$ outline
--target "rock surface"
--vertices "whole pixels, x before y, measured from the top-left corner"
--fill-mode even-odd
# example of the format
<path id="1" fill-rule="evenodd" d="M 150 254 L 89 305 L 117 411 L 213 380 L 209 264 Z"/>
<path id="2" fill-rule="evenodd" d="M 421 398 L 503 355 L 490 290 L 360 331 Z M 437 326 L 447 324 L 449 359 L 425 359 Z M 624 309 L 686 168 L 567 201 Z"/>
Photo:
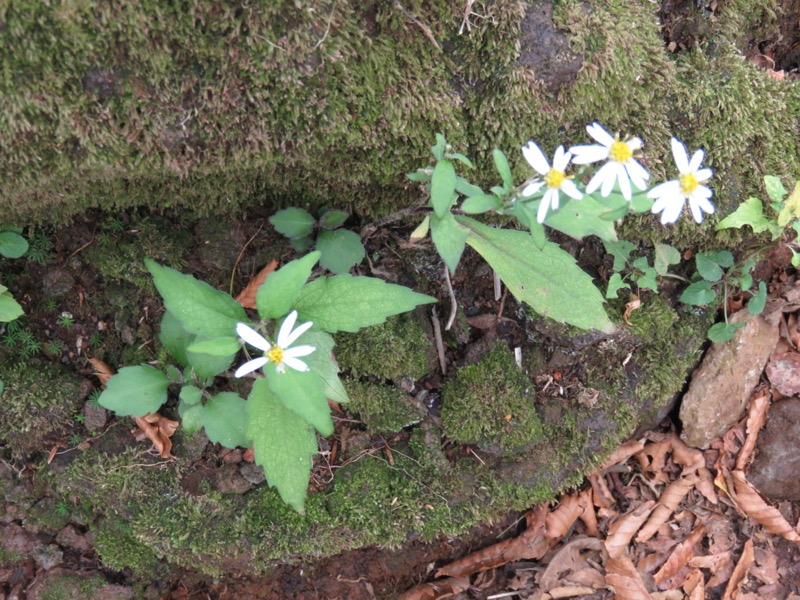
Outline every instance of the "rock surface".
<path id="1" fill-rule="evenodd" d="M 788 398 L 780 401 L 773 405 L 769 411 L 765 429 L 760 432 L 756 457 L 748 474 L 748 480 L 770 499 L 796 501 L 800 500 L 800 454 L 797 449 L 800 445 L 800 398 Z"/>
<path id="2" fill-rule="evenodd" d="M 711 346 L 702 363 L 693 375 L 689 389 L 683 398 L 680 411 L 680 419 L 683 425 L 682 439 L 692 447 L 707 448 L 712 440 L 721 435 L 741 417 L 748 398 L 763 372 L 766 363 L 778 340 L 779 333 L 777 324 L 769 323 L 759 316 L 752 316 L 744 309 L 731 318 L 732 323 L 745 321 L 745 326 L 737 330 L 732 340 Z"/>

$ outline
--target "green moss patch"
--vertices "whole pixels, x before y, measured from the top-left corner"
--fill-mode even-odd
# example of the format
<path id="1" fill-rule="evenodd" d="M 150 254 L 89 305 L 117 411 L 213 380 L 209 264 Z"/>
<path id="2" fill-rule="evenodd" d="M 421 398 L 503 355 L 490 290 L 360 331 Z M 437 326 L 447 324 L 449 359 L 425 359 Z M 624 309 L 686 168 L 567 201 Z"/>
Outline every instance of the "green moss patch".
<path id="1" fill-rule="evenodd" d="M 367 382 L 346 379 L 345 384 L 350 400 L 347 406 L 348 411 L 356 414 L 366 423 L 370 430 L 386 433 L 399 431 L 405 427 L 419 422 L 424 415 L 420 407 L 415 406 L 408 394 L 394 387 Z"/>

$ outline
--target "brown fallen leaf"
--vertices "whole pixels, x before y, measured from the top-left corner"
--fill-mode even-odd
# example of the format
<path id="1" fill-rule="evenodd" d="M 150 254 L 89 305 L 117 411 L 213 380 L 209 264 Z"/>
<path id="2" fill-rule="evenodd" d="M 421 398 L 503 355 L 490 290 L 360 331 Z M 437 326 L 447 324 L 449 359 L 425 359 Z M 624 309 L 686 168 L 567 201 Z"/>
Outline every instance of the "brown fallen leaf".
<path id="1" fill-rule="evenodd" d="M 141 417 L 132 417 L 138 427 L 133 429 L 132 433 L 135 437 L 136 441 L 141 441 L 147 438 L 151 441 L 161 457 L 165 459 L 170 458 L 172 443 L 170 439 L 173 434 L 179 425 L 179 422 L 167 419 L 158 413 L 149 413 Z"/>
<path id="2" fill-rule="evenodd" d="M 598 470 L 602 471 L 607 469 L 612 466 L 624 463 L 631 457 L 643 450 L 645 446 L 643 440 L 631 439 L 620 446 L 607 457 Z"/>
<path id="3" fill-rule="evenodd" d="M 579 516 L 585 527 L 587 535 L 599 538 L 600 534 L 597 520 L 597 516 L 594 509 L 593 496 L 593 489 L 589 487 L 578 494 L 578 503 L 582 510 Z"/>
<path id="4" fill-rule="evenodd" d="M 115 374 L 114 370 L 106 363 L 100 359 L 90 358 L 88 360 L 95 370 L 94 374 L 100 382 L 103 389 L 105 389 L 107 381 Z"/>
<path id="5" fill-rule="evenodd" d="M 494 328 L 501 322 L 514 322 L 513 319 L 498 316 L 494 314 L 482 314 L 472 317 L 467 317 L 467 321 L 471 326 L 481 330 Z"/>
<path id="6" fill-rule="evenodd" d="M 603 475 L 598 471 L 596 471 L 588 476 L 593 492 L 594 505 L 602 508 L 610 508 L 616 505 L 616 502 L 607 484 Z"/>
<path id="7" fill-rule="evenodd" d="M 561 586 L 551 589 L 543 598 L 551 599 L 572 598 L 593 594 L 597 591 L 595 588 L 584 586 Z"/>
<path id="8" fill-rule="evenodd" d="M 590 563 L 585 560 L 593 554 L 597 557 L 602 549 L 602 541 L 596 538 L 589 538 L 581 537 L 570 541 L 560 548 L 556 554 L 552 556 L 548 565 L 539 578 L 538 585 L 538 592 L 532 597 L 536 599 L 546 597 L 545 593 L 549 593 L 551 597 L 562 597 L 554 595 L 554 589 L 560 587 L 567 582 L 569 574 L 588 567 Z"/>
<path id="9" fill-rule="evenodd" d="M 743 470 L 748 466 L 755 448 L 760 430 L 764 425 L 766 421 L 768 409 L 770 405 L 769 396 L 765 387 L 755 396 L 751 399 L 746 426 L 747 436 L 736 462 L 736 469 Z"/>
<path id="10" fill-rule="evenodd" d="M 771 533 L 780 535 L 789 541 L 800 542 L 800 536 L 791 525 L 776 508 L 770 505 L 762 498 L 758 492 L 747 480 L 743 471 L 737 470 L 731 473 L 734 489 L 733 497 L 740 509 Z"/>
<path id="11" fill-rule="evenodd" d="M 729 550 L 720 553 L 702 556 L 696 556 L 691 558 L 689 562 L 690 566 L 694 567 L 707 569 L 712 572 L 722 571 L 726 566 L 732 562 L 732 552 Z"/>
<path id="12" fill-rule="evenodd" d="M 452 597 L 462 592 L 467 591 L 471 586 L 468 576 L 458 578 L 450 578 L 435 582 L 422 584 L 406 592 L 399 597 L 399 600 L 441 600 Z"/>
<path id="13" fill-rule="evenodd" d="M 755 559 L 752 539 L 748 539 L 745 543 L 743 552 L 725 589 L 722 600 L 733 600 L 743 584 L 746 576 Z"/>
<path id="14" fill-rule="evenodd" d="M 606 583 L 613 588 L 616 600 L 650 600 L 651 597 L 640 575 L 626 554 L 616 558 L 610 557 L 605 565 L 607 572 L 606 579 Z"/>
<path id="15" fill-rule="evenodd" d="M 685 472 L 664 490 L 656 506 L 652 512 L 647 522 L 639 532 L 636 538 L 636 542 L 644 542 L 651 538 L 668 519 L 693 487 L 699 478 L 696 472 L 692 471 L 688 473 Z"/>
<path id="16" fill-rule="evenodd" d="M 623 515 L 616 521 L 609 526 L 607 538 L 604 543 L 606 550 L 611 558 L 618 558 L 624 555 L 626 549 L 633 537 L 650 514 L 655 504 L 652 500 L 645 503 Z"/>
<path id="17" fill-rule="evenodd" d="M 688 596 L 687 600 L 705 600 L 705 583 L 703 573 L 698 569 L 694 569 L 686 577 L 682 586 L 684 591 Z"/>
<path id="18" fill-rule="evenodd" d="M 584 510 L 579 501 L 577 492 L 567 496 L 562 496 L 559 500 L 559 506 L 547 515 L 546 520 L 545 537 L 554 540 L 559 540 L 565 536 Z"/>
<path id="19" fill-rule="evenodd" d="M 235 300 L 241 304 L 245 308 L 256 309 L 256 299 L 257 291 L 264 282 L 269 274 L 276 270 L 279 263 L 277 259 L 273 259 L 253 278 L 252 278 L 241 292 L 236 296 Z"/>
<path id="20" fill-rule="evenodd" d="M 58 452 L 59 449 L 65 449 L 68 447 L 58 441 L 51 449 L 48 455 L 47 464 L 50 464 Z"/>
<path id="21" fill-rule="evenodd" d="M 654 582 L 659 586 L 664 582 L 676 576 L 681 569 L 688 564 L 690 560 L 694 555 L 695 547 L 702 539 L 705 533 L 705 527 L 700 525 L 694 529 L 687 539 L 677 545 L 663 566 L 654 575 Z"/>
<path id="22" fill-rule="evenodd" d="M 626 303 L 623 318 L 624 321 L 627 325 L 632 326 L 628 318 L 634 311 L 640 308 L 641 304 L 641 300 L 636 296 L 632 296 L 632 300 L 630 302 Z"/>

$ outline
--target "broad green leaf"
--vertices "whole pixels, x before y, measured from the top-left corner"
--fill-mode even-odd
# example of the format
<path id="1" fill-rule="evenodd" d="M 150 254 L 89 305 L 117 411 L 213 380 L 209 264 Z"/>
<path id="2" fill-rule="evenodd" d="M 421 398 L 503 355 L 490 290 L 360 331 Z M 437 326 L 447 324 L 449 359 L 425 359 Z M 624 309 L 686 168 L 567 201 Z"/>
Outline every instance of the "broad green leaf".
<path id="1" fill-rule="evenodd" d="M 295 251 L 299 252 L 304 252 L 310 248 L 314 243 L 314 239 L 310 236 L 303 236 L 305 237 L 291 239 L 290 244 Z"/>
<path id="2" fill-rule="evenodd" d="M 265 369 L 264 371 L 269 388 L 280 400 L 284 406 L 299 416 L 307 423 L 313 426 L 324 436 L 330 436 L 333 432 L 333 424 L 330 417 L 330 409 L 326 399 L 321 378 L 318 374 L 312 371 L 301 372 L 286 366 L 285 372 L 281 373 L 274 369 Z"/>
<path id="3" fill-rule="evenodd" d="M 193 342 L 187 348 L 187 353 L 202 354 L 218 357 L 226 357 L 230 360 L 231 356 L 236 354 L 241 348 L 238 338 L 232 337 L 221 337 L 217 338 L 208 338 Z"/>
<path id="4" fill-rule="evenodd" d="M 649 289 L 655 292 L 658 292 L 658 288 L 657 273 L 655 269 L 651 267 L 648 267 L 643 270 L 641 274 L 637 275 L 635 280 L 638 287 L 642 289 Z"/>
<path id="5" fill-rule="evenodd" d="M 798 181 L 791 195 L 787 199 L 783 208 L 779 213 L 777 221 L 778 225 L 783 228 L 794 218 L 800 218 L 800 181 Z"/>
<path id="6" fill-rule="evenodd" d="M 202 428 L 203 413 L 205 407 L 201 404 L 189 404 L 182 400 L 178 404 L 178 413 L 181 420 L 181 425 L 187 434 L 194 434 Z"/>
<path id="7" fill-rule="evenodd" d="M 179 369 L 173 365 L 168 364 L 165 369 L 168 379 L 173 383 L 182 383 L 184 380 L 183 375 Z"/>
<path id="8" fill-rule="evenodd" d="M 430 215 L 426 215 L 426 216 L 423 220 L 415 229 L 411 234 L 408 240 L 412 242 L 423 239 L 427 236 L 429 229 L 430 219 Z"/>
<path id="9" fill-rule="evenodd" d="M 0 294 L 0 322 L 10 322 L 25 314 L 20 304 L 14 299 L 12 294 L 5 289 Z"/>
<path id="10" fill-rule="evenodd" d="M 730 268 L 734 263 L 734 259 L 733 255 L 730 251 L 726 250 L 720 251 L 703 253 L 707 259 L 712 261 L 724 268 Z"/>
<path id="11" fill-rule="evenodd" d="M 778 203 L 782 202 L 787 193 L 787 192 L 779 178 L 775 176 L 768 175 L 764 177 L 765 188 L 768 195 L 771 200 Z"/>
<path id="12" fill-rule="evenodd" d="M 504 187 L 500 186 L 493 186 L 490 190 L 491 192 L 500 198 L 504 198 L 508 196 L 508 193 Z"/>
<path id="13" fill-rule="evenodd" d="M 299 259 L 291 261 L 269 275 L 257 291 L 256 302 L 261 319 L 274 319 L 282 317 L 290 312 L 292 306 L 300 291 L 310 275 L 321 254 L 318 250 Z"/>
<path id="14" fill-rule="evenodd" d="M 325 230 L 321 231 L 316 241 L 316 247 L 322 254 L 320 261 L 321 266 L 336 274 L 346 273 L 354 266 L 362 261 L 366 255 L 366 252 L 359 235 L 349 230 L 341 229 L 335 231 Z"/>
<path id="15" fill-rule="evenodd" d="M 473 168 L 474 166 L 471 160 L 464 155 L 460 153 L 448 153 L 447 157 L 453 160 L 457 160 L 468 167 Z"/>
<path id="16" fill-rule="evenodd" d="M 322 382 L 324 395 L 329 399 L 338 403 L 345 403 L 349 401 L 347 393 L 338 375 L 339 367 L 333 355 L 334 340 L 331 335 L 322 331 L 309 330 L 300 337 L 296 344 L 307 344 L 315 347 L 316 351 L 302 358 L 312 371 L 318 374 Z"/>
<path id="17" fill-rule="evenodd" d="M 431 149 L 432 152 L 437 161 L 441 161 L 443 159 L 445 150 L 447 145 L 445 137 L 440 133 L 435 134 L 436 139 L 436 143 Z"/>
<path id="18" fill-rule="evenodd" d="M 629 257 L 632 252 L 637 247 L 633 243 L 623 240 L 617 241 L 603 241 L 606 252 L 613 255 L 614 258 L 613 271 L 620 271 L 625 268 Z"/>
<path id="19" fill-rule="evenodd" d="M 468 182 L 467 180 L 460 176 L 456 176 L 456 191 L 465 196 L 469 198 L 469 197 L 476 196 L 484 194 L 483 190 L 479 187 Z"/>
<path id="20" fill-rule="evenodd" d="M 620 193 L 612 193 L 606 197 L 601 196 L 598 190 L 590 195 L 584 194 L 584 199 L 590 198 L 594 201 L 605 207 L 606 211 L 600 215 L 603 220 L 614 221 L 624 218 L 632 209 L 631 205 Z"/>
<path id="21" fill-rule="evenodd" d="M 213 288 L 206 283 L 167 267 L 160 266 L 150 259 L 145 259 L 145 264 L 153 276 L 155 285 L 163 298 L 165 306 L 174 316 L 178 318 L 186 331 L 211 337 L 223 337 L 233 335 L 237 322 L 247 322 L 246 313 L 240 304 L 227 294 Z"/>
<path id="22" fill-rule="evenodd" d="M 481 214 L 499 208 L 502 204 L 500 200 L 495 195 L 487 194 L 482 194 L 469 197 L 461 204 L 461 211 L 467 214 Z"/>
<path id="23" fill-rule="evenodd" d="M 167 400 L 167 391 L 170 381 L 161 371 L 146 365 L 123 367 L 108 380 L 106 389 L 102 392 L 98 399 L 99 403 L 105 408 L 112 410 L 120 416 L 140 417 L 157 411 Z"/>
<path id="24" fill-rule="evenodd" d="M 744 326 L 746 323 L 730 323 L 720 322 L 712 326 L 709 330 L 707 335 L 710 340 L 715 343 L 723 343 L 733 338 L 736 330 Z"/>
<path id="25" fill-rule="evenodd" d="M 198 352 L 191 350 L 191 346 L 187 350 L 186 354 L 188 363 L 199 377 L 204 378 L 208 378 L 213 377 L 227 370 L 230 366 L 236 354 L 241 347 L 237 341 L 237 346 L 235 350 L 229 354 L 214 355 L 203 352 Z M 201 345 L 209 339 L 203 336 L 197 336 L 192 346 L 204 347 Z"/>
<path id="26" fill-rule="evenodd" d="M 741 228 L 746 225 L 751 226 L 755 234 L 769 229 L 770 221 L 764 216 L 762 202 L 757 198 L 751 197 L 741 204 L 734 212 L 723 219 L 718 223 L 715 229 L 717 231 L 728 228 Z"/>
<path id="27" fill-rule="evenodd" d="M 656 243 L 654 250 L 654 268 L 659 275 L 665 275 L 671 265 L 680 263 L 681 259 L 680 252 L 675 248 L 667 244 Z"/>
<path id="28" fill-rule="evenodd" d="M 641 257 L 635 259 L 632 263 L 632 267 L 641 271 L 644 271 L 651 268 L 649 264 L 649 260 L 647 256 Z"/>
<path id="29" fill-rule="evenodd" d="M 311 471 L 312 457 L 317 451 L 317 442 L 313 429 L 293 412 L 287 409 L 270 390 L 265 380 L 256 379 L 246 405 L 248 420 L 247 436 L 253 441 L 255 462 L 263 467 L 268 483 L 277 489 L 282 499 L 300 513 L 304 513 L 304 503 Z"/>
<path id="30" fill-rule="evenodd" d="M 227 448 L 234 448 L 239 447 L 250 448 L 251 439 L 247 432 L 247 425 L 248 419 L 245 400 L 232 392 L 224 392 L 211 397 L 205 405 L 202 415 L 202 424 L 210 441 L 214 443 L 218 443 Z"/>
<path id="31" fill-rule="evenodd" d="M 202 398 L 202 391 L 194 385 L 186 385 L 181 388 L 179 399 L 188 406 L 199 404 Z"/>
<path id="32" fill-rule="evenodd" d="M 618 298 L 618 291 L 621 289 L 630 289 L 630 286 L 624 281 L 619 273 L 614 273 L 609 279 L 606 293 L 605 297 L 608 299 L 614 299 Z"/>
<path id="33" fill-rule="evenodd" d="M 532 202 L 515 202 L 511 209 L 504 211 L 504 214 L 513 215 L 522 225 L 530 230 L 532 240 L 538 250 L 542 250 L 547 242 L 546 233 L 543 224 L 539 223 L 536 218 L 536 211 L 540 201 Z"/>
<path id="34" fill-rule="evenodd" d="M 589 235 L 596 235 L 602 240 L 616 241 L 617 238 L 613 222 L 606 219 L 602 216 L 608 212 L 608 208 L 589 195 L 578 201 L 562 199 L 563 205 L 555 211 L 550 211 L 545 220 L 545 224 L 574 238 L 580 239 Z"/>
<path id="35" fill-rule="evenodd" d="M 449 211 L 454 199 L 456 180 L 456 176 L 454 168 L 451 162 L 447 160 L 440 160 L 436 165 L 433 174 L 431 184 L 431 204 L 436 215 L 441 218 Z"/>
<path id="36" fill-rule="evenodd" d="M 413 291 L 406 287 L 387 283 L 376 278 L 346 275 L 338 275 L 330 277 L 322 277 L 306 284 L 303 288 L 294 305 L 299 314 L 299 322 L 312 321 L 316 328 L 332 333 L 339 331 L 355 332 L 364 327 L 384 322 L 387 317 L 409 311 L 418 305 L 436 302 L 434 298 Z"/>
<path id="37" fill-rule="evenodd" d="M 696 255 L 696 263 L 697 271 L 703 279 L 713 283 L 719 281 L 722 277 L 724 273 L 722 269 L 719 265 L 705 257 L 702 252 Z"/>
<path id="38" fill-rule="evenodd" d="M 186 349 L 193 340 L 194 336 L 185 330 L 180 320 L 167 310 L 163 314 L 161 322 L 159 338 L 162 344 L 176 361 L 183 366 L 188 366 L 188 359 L 186 353 Z"/>
<path id="39" fill-rule="evenodd" d="M 579 268 L 571 255 L 554 243 L 546 243 L 540 251 L 529 235 L 521 231 L 494 229 L 467 217 L 459 217 L 458 221 L 469 229 L 468 243 L 482 256 L 497 273 L 518 300 L 526 302 L 537 312 L 560 322 L 565 322 L 583 329 L 597 329 L 607 332 L 613 331 L 614 327 L 603 309 L 603 296 L 593 283 L 591 277 Z"/>
<path id="40" fill-rule="evenodd" d="M 451 273 L 455 272 L 465 247 L 468 232 L 466 228 L 458 224 L 452 214 L 448 211 L 442 219 L 436 216 L 435 214 L 431 216 L 431 234 L 437 251 L 444 261 Z"/>
<path id="41" fill-rule="evenodd" d="M 655 202 L 655 199 L 650 198 L 644 193 L 637 194 L 634 194 L 630 203 L 630 207 L 634 213 L 638 213 L 651 212 L 653 206 Z"/>
<path id="42" fill-rule="evenodd" d="M 302 238 L 310 235 L 313 231 L 316 222 L 313 216 L 303 209 L 296 207 L 290 207 L 279 211 L 269 218 L 270 222 L 277 231 L 285 236 L 293 239 Z"/>
<path id="43" fill-rule="evenodd" d="M 503 182 L 506 191 L 511 190 L 514 186 L 513 178 L 509 164 L 505 155 L 500 149 L 494 149 L 492 153 L 493 159 L 497 170 Z"/>
<path id="44" fill-rule="evenodd" d="M 28 241 L 22 236 L 14 231 L 2 230 L 0 233 L 0 255 L 12 259 L 19 258 L 27 252 L 28 248 Z"/>
<path id="45" fill-rule="evenodd" d="M 320 224 L 323 228 L 332 229 L 339 227 L 346 221 L 349 216 L 348 212 L 336 209 L 332 209 L 325 212 L 320 219 Z"/>
<path id="46" fill-rule="evenodd" d="M 748 312 L 753 315 L 757 315 L 764 311 L 767 295 L 767 288 L 765 283 L 762 280 L 759 284 L 759 291 L 749 299 L 747 306 Z"/>
<path id="47" fill-rule="evenodd" d="M 717 294 L 708 281 L 703 280 L 692 284 L 683 292 L 679 299 L 681 303 L 698 306 L 706 306 L 717 298 Z"/>

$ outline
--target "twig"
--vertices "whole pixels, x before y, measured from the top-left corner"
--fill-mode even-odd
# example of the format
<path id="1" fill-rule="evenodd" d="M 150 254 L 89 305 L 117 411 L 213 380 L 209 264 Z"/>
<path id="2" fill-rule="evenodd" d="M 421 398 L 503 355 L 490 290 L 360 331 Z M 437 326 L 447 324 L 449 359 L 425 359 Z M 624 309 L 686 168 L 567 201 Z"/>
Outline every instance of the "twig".
<path id="1" fill-rule="evenodd" d="M 94 243 L 95 239 L 94 234 L 92 238 L 89 242 L 88 242 L 77 249 L 69 255 L 68 260 L 73 258 L 74 257 L 83 250 L 89 246 L 93 243 Z"/>
<path id="2" fill-rule="evenodd" d="M 323 43 L 327 36 L 330 30 L 333 17 L 336 7 L 338 0 L 335 0 L 333 4 L 327 25 L 326 30 L 322 38 L 318 41 L 314 47 L 316 49 Z"/>
<path id="3" fill-rule="evenodd" d="M 229 290 L 230 295 L 233 296 L 233 289 L 235 273 L 239 263 L 245 251 L 250 244 L 260 232 L 263 227 L 263 224 L 261 224 L 258 229 L 249 240 L 245 244 L 237 257 L 231 274 Z"/>
<path id="4" fill-rule="evenodd" d="M 448 267 L 445 264 L 444 270 L 448 291 L 451 301 L 451 309 L 447 324 L 445 328 L 448 332 L 451 328 L 455 319 L 457 311 L 457 303 L 452 286 L 450 278 L 449 271 Z"/>
<path id="5" fill-rule="evenodd" d="M 495 271 L 493 271 L 494 298 L 495 302 L 496 301 L 500 300 L 502 288 L 502 286 L 499 274 Z"/>
<path id="6" fill-rule="evenodd" d="M 394 6 L 400 10 L 404 15 L 421 29 L 425 35 L 429 38 L 436 48 L 436 49 L 441 51 L 441 48 L 432 33 L 430 29 L 415 16 L 406 9 L 396 0 L 394 0 Z"/>
<path id="7" fill-rule="evenodd" d="M 431 319 L 434 331 L 434 336 L 441 369 L 443 376 L 447 374 L 447 368 L 445 354 L 441 332 L 441 328 L 436 307 L 433 307 Z"/>

